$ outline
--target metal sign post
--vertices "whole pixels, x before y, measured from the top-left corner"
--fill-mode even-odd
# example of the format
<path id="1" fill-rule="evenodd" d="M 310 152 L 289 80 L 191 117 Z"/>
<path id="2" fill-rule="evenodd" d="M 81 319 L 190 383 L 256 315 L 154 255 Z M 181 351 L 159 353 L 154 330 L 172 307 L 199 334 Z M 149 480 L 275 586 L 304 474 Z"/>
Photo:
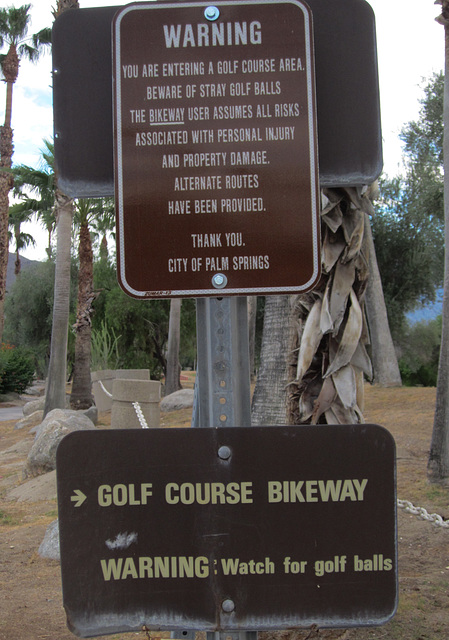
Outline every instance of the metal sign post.
<path id="1" fill-rule="evenodd" d="M 247 299 L 246 297 L 225 298 L 197 299 L 197 356 L 198 362 L 197 371 L 196 392 L 192 426 L 199 427 L 218 427 L 229 426 L 236 427 L 251 426 L 250 403 L 250 386 Z"/>
<path id="2" fill-rule="evenodd" d="M 195 390 L 195 401 L 192 419 L 192 427 L 222 427 L 227 426 L 242 427 L 251 425 L 250 400 L 250 383 L 247 302 L 247 297 L 233 297 L 231 298 L 197 298 L 197 376 Z M 233 633 L 225 632 L 208 632 L 206 640 L 257 640 L 257 632 L 242 631 Z M 174 631 L 171 637 L 178 637 Z M 195 632 L 188 632 L 192 638 Z"/>

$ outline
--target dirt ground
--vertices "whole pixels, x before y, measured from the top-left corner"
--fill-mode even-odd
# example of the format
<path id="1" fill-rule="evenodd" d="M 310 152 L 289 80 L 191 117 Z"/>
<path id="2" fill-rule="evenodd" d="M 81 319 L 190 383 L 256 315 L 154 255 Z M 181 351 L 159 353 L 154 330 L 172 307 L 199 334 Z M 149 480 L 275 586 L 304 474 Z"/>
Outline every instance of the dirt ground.
<path id="1" fill-rule="evenodd" d="M 27 429 L 14 430 L 15 420 L 0 423 L 0 640 L 68 640 L 75 637 L 67 630 L 62 602 L 59 563 L 42 559 L 37 552 L 49 523 L 56 518 L 57 512 L 54 474 L 39 480 L 23 482 L 21 476 L 24 461 L 34 439 Z M 399 509 L 398 515 L 399 585 L 399 609 L 393 620 L 381 627 L 329 630 L 315 629 L 262 635 L 262 640 L 271 640 L 273 635 L 282 640 L 318 640 L 322 639 L 356 640 L 386 639 L 419 640 L 445 639 L 449 637 L 449 530 L 437 526 Z M 435 390 L 430 388 L 382 389 L 368 386 L 366 390 L 365 421 L 382 425 L 392 432 L 397 446 L 398 497 L 449 520 L 449 490 L 429 485 L 426 480 L 426 466 L 433 422 Z M 162 426 L 187 426 L 190 421 L 189 410 L 162 415 Z M 116 640 L 148 640 L 149 633 L 141 632 L 108 636 Z M 108 426 L 109 414 L 101 414 L 100 421 L 103 426 Z M 151 634 L 153 639 L 167 634 Z"/>

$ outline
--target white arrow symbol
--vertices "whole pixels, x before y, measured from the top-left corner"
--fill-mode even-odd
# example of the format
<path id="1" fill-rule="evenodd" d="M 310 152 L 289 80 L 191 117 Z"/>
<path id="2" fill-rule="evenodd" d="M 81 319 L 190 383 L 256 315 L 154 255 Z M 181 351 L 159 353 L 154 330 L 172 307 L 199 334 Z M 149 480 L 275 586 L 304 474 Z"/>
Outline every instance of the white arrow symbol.
<path id="1" fill-rule="evenodd" d="M 75 507 L 80 507 L 84 502 L 87 498 L 87 496 L 81 491 L 77 489 L 76 489 L 70 499 L 71 499 L 72 502 L 75 502 Z"/>

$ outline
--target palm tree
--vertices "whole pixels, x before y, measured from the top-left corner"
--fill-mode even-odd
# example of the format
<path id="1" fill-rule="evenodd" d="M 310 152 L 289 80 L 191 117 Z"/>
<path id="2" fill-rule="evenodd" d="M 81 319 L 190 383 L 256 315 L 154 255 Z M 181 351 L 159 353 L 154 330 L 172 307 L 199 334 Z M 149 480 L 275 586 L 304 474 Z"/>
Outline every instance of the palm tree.
<path id="1" fill-rule="evenodd" d="M 69 319 L 69 303 L 71 254 L 71 231 L 74 208 L 72 199 L 65 195 L 56 185 L 55 198 L 55 213 L 57 229 L 57 237 L 54 296 L 50 360 L 47 381 L 44 415 L 53 409 L 65 407 L 66 393 L 67 353 L 67 346 Z M 78 0 L 58 0 L 54 15 L 55 19 L 66 10 L 79 8 Z"/>
<path id="2" fill-rule="evenodd" d="M 113 198 L 103 198 L 101 201 L 102 205 L 96 213 L 95 217 L 92 221 L 92 228 L 91 233 L 97 243 L 99 238 L 99 251 L 100 259 L 108 259 L 108 241 L 107 243 L 108 233 L 115 237 L 115 204 Z"/>
<path id="3" fill-rule="evenodd" d="M 14 272 L 16 277 L 20 274 L 21 268 L 20 250 L 24 249 L 31 245 L 35 246 L 36 243 L 32 235 L 21 231 L 21 225 L 24 223 L 29 221 L 33 214 L 33 212 L 26 208 L 22 203 L 12 205 L 9 209 L 9 225 L 11 229 L 11 234 L 14 238 L 15 242 L 15 249 L 16 253 L 15 268 Z"/>
<path id="4" fill-rule="evenodd" d="M 24 211 L 28 210 L 31 214 L 35 214 L 47 230 L 48 234 L 48 246 L 46 250 L 50 260 L 51 256 L 51 241 L 56 222 L 54 209 L 55 189 L 54 164 L 54 145 L 48 140 L 44 140 L 45 149 L 41 150 L 42 159 L 41 168 L 39 169 L 25 165 L 19 165 L 13 168 L 14 182 L 14 195 L 20 198 L 20 205 Z"/>
<path id="5" fill-rule="evenodd" d="M 297 332 L 290 352 L 296 356 L 296 371 L 289 388 L 289 422 L 296 424 L 325 422 L 329 424 L 356 423 L 363 422 L 363 376 L 372 379 L 372 366 L 366 351 L 368 335 L 364 309 L 364 299 L 369 273 L 369 247 L 367 241 L 367 220 L 365 212 L 368 206 L 369 189 L 351 188 L 326 189 L 322 193 L 323 208 L 321 212 L 322 228 L 322 275 L 320 283 L 314 290 L 297 298 Z"/>
<path id="6" fill-rule="evenodd" d="M 93 287 L 93 258 L 92 241 L 90 231 L 90 226 L 95 226 L 95 221 L 102 218 L 104 202 L 102 198 L 95 199 L 81 199 L 77 201 L 75 216 L 75 222 L 79 228 L 79 240 L 78 249 L 79 265 L 77 310 L 76 321 L 73 327 L 75 332 L 75 360 L 70 404 L 73 409 L 85 409 L 90 407 L 93 403 L 90 368 L 91 360 L 91 318 L 93 311 L 92 305 L 97 295 Z M 109 204 L 107 198 L 106 205 L 106 212 Z"/>
<path id="7" fill-rule="evenodd" d="M 292 320 L 292 306 L 295 296 L 279 295 L 275 296 L 266 296 L 265 305 L 260 365 L 252 400 L 251 423 L 255 426 L 286 424 L 287 416 L 287 391 L 288 373 L 287 362 L 294 324 Z"/>
<path id="8" fill-rule="evenodd" d="M 37 61 L 45 46 L 51 43 L 51 30 L 47 28 L 33 35 L 28 35 L 29 24 L 31 19 L 30 12 L 31 4 L 26 4 L 21 7 L 9 7 L 0 9 L 0 48 L 7 47 L 7 54 L 0 54 L 0 66 L 6 85 L 6 103 L 4 124 L 0 129 L 0 338 L 3 333 L 4 317 L 4 300 L 6 288 L 6 275 L 9 247 L 8 231 L 9 193 L 13 186 L 13 180 L 11 172 L 13 149 L 13 133 L 11 125 L 13 86 L 18 76 L 20 60 L 26 58 L 32 61 Z"/>
<path id="9" fill-rule="evenodd" d="M 322 277 L 313 291 L 296 296 L 267 298 L 268 306 L 265 313 L 260 368 L 253 399 L 252 420 L 254 424 L 316 424 L 324 421 L 328 424 L 355 423 L 363 422 L 363 375 L 372 379 L 372 366 L 365 348 L 368 338 L 363 301 L 368 279 L 369 250 L 366 231 L 367 189 L 343 188 L 322 191 Z M 273 388 L 278 378 L 285 383 Z"/>

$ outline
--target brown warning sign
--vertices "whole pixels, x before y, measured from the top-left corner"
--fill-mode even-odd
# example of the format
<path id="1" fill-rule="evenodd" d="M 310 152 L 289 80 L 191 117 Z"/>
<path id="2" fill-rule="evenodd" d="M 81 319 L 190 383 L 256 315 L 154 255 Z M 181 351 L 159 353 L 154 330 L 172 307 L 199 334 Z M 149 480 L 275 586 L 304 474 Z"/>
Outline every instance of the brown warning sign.
<path id="1" fill-rule="evenodd" d="M 314 94 L 314 72 L 311 17 L 309 8 L 298 1 L 246 2 L 169 4 L 141 3 L 124 7 L 115 15 L 113 31 L 115 108 L 115 169 L 119 282 L 127 293 L 137 298 L 264 294 L 301 292 L 311 288 L 319 277 L 319 194 Z"/>
<path id="2" fill-rule="evenodd" d="M 62 440 L 57 452 L 58 502 L 63 598 L 69 626 L 78 636 L 85 637 L 143 629 L 220 631 L 271 630 L 318 627 L 348 627 L 382 624 L 391 618 L 397 607 L 397 577 L 395 447 L 391 434 L 377 425 L 323 425 L 319 426 L 117 430 L 74 432 Z"/>

